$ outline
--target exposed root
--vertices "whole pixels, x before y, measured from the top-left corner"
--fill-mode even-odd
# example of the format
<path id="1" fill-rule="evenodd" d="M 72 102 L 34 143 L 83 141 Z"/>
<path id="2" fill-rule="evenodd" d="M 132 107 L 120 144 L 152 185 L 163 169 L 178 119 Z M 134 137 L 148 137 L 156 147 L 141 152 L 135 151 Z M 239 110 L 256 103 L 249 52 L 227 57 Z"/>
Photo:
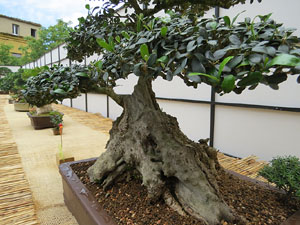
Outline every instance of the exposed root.
<path id="1" fill-rule="evenodd" d="M 121 165 L 107 176 L 107 178 L 103 181 L 102 186 L 103 184 L 103 189 L 106 190 L 111 186 L 116 178 L 121 175 L 126 171 L 126 164 L 123 164 Z"/>
<path id="2" fill-rule="evenodd" d="M 179 213 L 179 214 L 183 216 L 187 216 L 187 215 L 184 211 L 180 205 L 172 195 L 168 189 L 164 194 L 163 197 L 164 200 L 167 205 L 175 211 Z"/>

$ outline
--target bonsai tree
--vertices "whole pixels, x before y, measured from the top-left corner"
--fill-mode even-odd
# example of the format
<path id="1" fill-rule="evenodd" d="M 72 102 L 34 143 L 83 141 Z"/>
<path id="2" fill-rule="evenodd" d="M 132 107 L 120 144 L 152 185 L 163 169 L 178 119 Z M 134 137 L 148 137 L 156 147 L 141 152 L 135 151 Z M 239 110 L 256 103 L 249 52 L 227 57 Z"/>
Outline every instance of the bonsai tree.
<path id="1" fill-rule="evenodd" d="M 132 8 L 136 12 L 123 16 L 108 6 L 99 12 L 89 11 L 87 18 L 79 18 L 80 23 L 67 41 L 68 57 L 74 60 L 79 60 L 96 52 L 102 55 L 102 59 L 91 66 L 95 80 L 98 79 L 99 91 L 109 96 L 123 108 L 123 113 L 113 124 L 106 150 L 88 170 L 90 181 L 99 183 L 106 189 L 113 184 L 114 180 L 129 168 L 134 168 L 141 174 L 143 185 L 147 187 L 150 201 L 154 202 L 161 198 L 181 215 L 189 214 L 208 224 L 219 224 L 221 220 L 232 221 L 244 221 L 223 200 L 218 188 L 216 178 L 222 169 L 217 159 L 217 152 L 203 140 L 198 143 L 191 141 L 180 131 L 177 120 L 160 109 L 152 89 L 152 83 L 158 76 L 171 82 L 174 76 L 180 77 L 186 85 L 196 87 L 203 83 L 212 86 L 217 93 L 222 94 L 233 92 L 238 94 L 247 88 L 254 90 L 260 83 L 277 90 L 280 83 L 285 81 L 288 75 L 298 74 L 300 67 L 300 50 L 295 47 L 299 39 L 292 35 L 292 31 L 283 27 L 271 19 L 271 15 L 259 16 L 254 19 L 246 18 L 243 22 L 235 23 L 236 18 L 204 19 L 198 16 L 205 10 L 212 6 L 229 7 L 236 3 L 246 1 L 208 1 L 204 0 L 194 1 L 154 1 L 153 7 L 149 6 L 150 1 L 123 0 L 125 9 Z M 132 95 L 119 95 L 113 91 L 118 79 L 125 79 L 132 73 L 139 77 Z M 156 18 L 153 14 L 163 9 L 173 9 L 166 18 Z M 122 1 L 111 1 L 110 7 Z M 193 14 L 186 13 L 185 9 L 192 9 Z M 143 8 L 139 7 L 141 3 L 145 4 Z"/>
<path id="2" fill-rule="evenodd" d="M 73 98 L 77 97 L 80 93 L 80 91 L 86 91 L 87 87 L 88 76 L 87 72 L 88 72 L 87 68 L 84 68 L 77 65 L 73 65 L 72 67 L 55 66 L 49 69 L 45 69 L 41 71 L 38 75 L 28 78 L 25 88 L 22 92 L 24 96 L 28 103 L 32 105 L 37 106 L 37 114 L 47 113 L 52 111 L 51 103 L 58 103 L 58 101 L 61 101 L 66 98 Z"/>
<path id="3" fill-rule="evenodd" d="M 48 114 L 50 114 L 50 120 L 53 125 L 54 125 L 53 132 L 54 130 L 54 134 L 59 134 L 59 130 L 61 125 L 62 125 L 63 121 L 63 116 L 65 116 L 61 113 L 57 111 L 52 111 Z"/>
<path id="4" fill-rule="evenodd" d="M 19 69 L 17 72 L 13 72 L 9 69 L 4 67 L 0 72 L 0 74 L 2 70 L 2 75 L 4 76 L 0 78 L 0 91 L 2 91 L 5 93 L 10 93 L 13 100 L 17 102 L 25 102 L 25 100 L 21 92 L 21 90 L 24 86 L 26 82 L 27 77 L 23 77 L 23 73 L 24 71 L 23 69 Z"/>

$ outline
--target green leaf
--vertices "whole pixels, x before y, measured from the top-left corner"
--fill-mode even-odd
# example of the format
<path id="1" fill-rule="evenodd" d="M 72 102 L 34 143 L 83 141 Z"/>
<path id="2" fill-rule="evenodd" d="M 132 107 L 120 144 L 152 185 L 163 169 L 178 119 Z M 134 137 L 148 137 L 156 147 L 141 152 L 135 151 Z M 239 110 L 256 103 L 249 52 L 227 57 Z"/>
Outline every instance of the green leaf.
<path id="1" fill-rule="evenodd" d="M 187 74 L 190 76 L 194 76 L 198 75 L 207 77 L 215 81 L 219 82 L 219 78 L 213 76 L 208 74 L 202 73 L 193 73 L 195 72 Z"/>
<path id="2" fill-rule="evenodd" d="M 205 73 L 206 71 L 206 70 L 202 63 L 196 58 L 195 57 L 192 61 L 191 66 L 192 64 L 192 71 L 195 72 Z"/>
<path id="3" fill-rule="evenodd" d="M 155 54 L 151 54 L 147 62 L 147 65 L 150 67 L 154 65 L 156 61 L 157 57 L 157 55 Z"/>
<path id="4" fill-rule="evenodd" d="M 247 11 L 245 10 L 243 10 L 243 11 L 239 13 L 233 18 L 231 26 L 232 25 L 233 25 L 237 19 L 239 15 L 240 15 L 245 12 Z"/>
<path id="5" fill-rule="evenodd" d="M 137 19 L 137 32 L 140 32 L 142 28 L 142 21 L 141 21 L 143 18 L 143 14 L 140 14 Z"/>
<path id="6" fill-rule="evenodd" d="M 83 77 L 88 77 L 88 74 L 83 72 L 78 72 L 74 75 L 76 76 Z"/>
<path id="7" fill-rule="evenodd" d="M 120 36 L 116 36 L 115 39 L 118 43 L 120 43 L 120 39 L 121 41 Z"/>
<path id="8" fill-rule="evenodd" d="M 165 25 L 164 27 L 161 28 L 161 35 L 162 37 L 166 37 L 168 29 Z"/>
<path id="9" fill-rule="evenodd" d="M 186 65 L 187 61 L 187 58 L 186 58 L 182 60 L 180 66 L 178 66 L 173 75 L 175 76 L 176 75 L 182 72 L 182 71 Z"/>
<path id="10" fill-rule="evenodd" d="M 299 66 L 300 64 L 300 58 L 296 56 L 287 54 L 281 54 L 277 56 L 270 61 L 267 66 L 270 67 L 275 66 L 273 65 L 286 66 L 290 66 L 294 67 L 295 66 Z"/>
<path id="11" fill-rule="evenodd" d="M 158 59 L 156 60 L 159 62 L 163 63 L 167 63 L 168 61 L 168 56 L 163 56 Z"/>
<path id="12" fill-rule="evenodd" d="M 229 56 L 227 57 L 221 62 L 218 73 L 218 77 L 220 77 L 223 70 L 226 64 L 233 58 L 235 57 L 233 56 Z"/>
<path id="13" fill-rule="evenodd" d="M 87 4 L 85 6 L 86 9 L 90 10 L 90 6 L 91 5 Z"/>
<path id="14" fill-rule="evenodd" d="M 227 51 L 223 49 L 218 49 L 220 50 L 215 51 L 213 55 L 215 59 L 215 60 L 219 60 L 220 59 L 224 56 L 226 55 Z"/>
<path id="15" fill-rule="evenodd" d="M 237 66 L 239 64 L 240 64 L 243 59 L 243 56 L 239 55 L 241 56 L 237 56 L 235 57 L 231 60 L 230 61 L 227 65 L 228 67 L 232 69 L 233 68 Z"/>
<path id="16" fill-rule="evenodd" d="M 53 93 L 61 95 L 66 95 L 67 94 L 63 89 L 59 88 L 57 90 L 56 88 L 53 92 Z"/>
<path id="17" fill-rule="evenodd" d="M 245 78 L 241 79 L 238 83 L 239 86 L 248 86 L 256 84 L 260 82 L 262 78 L 262 76 L 261 72 L 259 72 L 255 71 L 257 72 L 250 72 Z"/>
<path id="18" fill-rule="evenodd" d="M 202 82 L 201 81 L 201 77 L 199 75 L 195 76 L 195 75 L 192 76 L 188 75 L 188 78 L 192 81 L 198 83 Z"/>
<path id="19" fill-rule="evenodd" d="M 215 30 L 217 27 L 218 23 L 215 21 L 211 21 L 213 22 L 209 22 L 206 24 L 206 28 L 209 29 Z"/>
<path id="20" fill-rule="evenodd" d="M 103 76 L 103 80 L 106 81 L 107 81 L 109 73 L 108 75 L 108 72 L 105 72 Z"/>
<path id="21" fill-rule="evenodd" d="M 96 62 L 95 65 L 99 70 L 101 70 L 103 65 L 103 62 L 100 60 Z"/>
<path id="22" fill-rule="evenodd" d="M 96 40 L 99 45 L 103 48 L 104 48 L 108 51 L 113 52 L 114 51 L 113 47 L 104 40 L 99 38 L 96 39 Z"/>
<path id="23" fill-rule="evenodd" d="M 239 36 L 237 36 L 233 34 L 233 36 L 232 34 L 229 38 L 229 40 L 232 44 L 240 46 L 241 44 L 241 42 L 239 38 L 237 37 Z"/>
<path id="24" fill-rule="evenodd" d="M 130 40 L 130 37 L 128 33 L 124 31 L 122 31 L 121 34 L 128 40 Z"/>
<path id="25" fill-rule="evenodd" d="M 235 77 L 232 75 L 227 75 L 229 76 L 225 76 L 223 81 L 221 85 L 222 88 L 225 93 L 228 93 L 232 91 L 235 87 Z"/>
<path id="26" fill-rule="evenodd" d="M 270 13 L 266 15 L 258 15 L 261 20 L 261 21 L 265 22 L 271 17 L 272 13 Z"/>
<path id="27" fill-rule="evenodd" d="M 140 76 L 141 74 L 140 67 L 142 64 L 143 63 L 139 63 L 135 65 L 134 66 L 133 72 L 136 76 Z"/>
<path id="28" fill-rule="evenodd" d="M 168 71 L 166 75 L 166 79 L 169 81 L 172 81 L 173 77 L 173 75 L 171 71 Z"/>
<path id="29" fill-rule="evenodd" d="M 226 26 L 231 27 L 231 22 L 229 17 L 228 16 L 224 16 L 223 19 L 226 25 Z"/>
<path id="30" fill-rule="evenodd" d="M 144 38 L 140 38 L 136 44 L 143 44 L 148 42 L 148 39 Z"/>
<path id="31" fill-rule="evenodd" d="M 266 76 L 265 78 L 266 80 L 269 84 L 278 84 L 283 82 L 287 80 L 287 74 L 285 73 L 276 73 L 270 76 Z"/>
<path id="32" fill-rule="evenodd" d="M 262 58 L 263 57 L 259 54 L 254 53 L 253 55 L 252 53 L 249 57 L 249 61 L 254 64 L 257 64 L 261 62 Z"/>
<path id="33" fill-rule="evenodd" d="M 197 46 L 196 44 L 195 46 L 195 42 L 197 41 L 193 40 L 189 42 L 187 46 L 187 52 L 190 52 L 194 50 Z"/>
<path id="34" fill-rule="evenodd" d="M 142 44 L 140 47 L 140 52 L 143 59 L 147 62 L 147 61 L 149 57 L 149 52 L 147 44 Z"/>

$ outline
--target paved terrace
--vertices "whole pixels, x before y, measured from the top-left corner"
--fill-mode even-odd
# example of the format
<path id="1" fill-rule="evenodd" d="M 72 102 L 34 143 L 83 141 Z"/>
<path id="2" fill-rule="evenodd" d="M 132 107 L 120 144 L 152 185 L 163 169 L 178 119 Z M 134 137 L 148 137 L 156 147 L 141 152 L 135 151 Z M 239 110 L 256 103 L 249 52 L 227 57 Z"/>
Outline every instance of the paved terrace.
<path id="1" fill-rule="evenodd" d="M 48 225 L 77 225 L 76 221 L 64 204 L 63 197 L 63 193 L 61 180 L 56 162 L 56 156 L 60 142 L 60 137 L 52 135 L 52 129 L 34 130 L 31 125 L 30 121 L 25 112 L 15 112 L 12 104 L 8 104 L 8 95 L 0 95 L 0 204 L 0 225 L 33 225 L 37 224 Z M 97 114 L 88 113 L 72 108 L 60 105 L 55 105 L 54 108 L 64 113 L 63 148 L 64 154 L 74 156 L 76 160 L 84 159 L 99 156 L 105 149 L 105 145 L 109 137 L 108 133 L 112 125 L 112 121 Z M 221 163 L 224 167 L 256 179 L 257 172 L 266 162 L 258 162 L 256 157 L 252 156 L 242 159 L 231 158 L 220 153 L 218 156 Z"/>

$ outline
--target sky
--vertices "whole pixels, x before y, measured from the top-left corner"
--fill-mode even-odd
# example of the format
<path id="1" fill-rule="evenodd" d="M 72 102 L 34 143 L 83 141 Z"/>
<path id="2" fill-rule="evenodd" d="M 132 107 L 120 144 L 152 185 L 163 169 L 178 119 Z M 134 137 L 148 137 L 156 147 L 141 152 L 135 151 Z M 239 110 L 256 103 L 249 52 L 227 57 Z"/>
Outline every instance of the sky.
<path id="1" fill-rule="evenodd" d="M 86 0 L 0 0 L 0 14 L 25 20 L 41 24 L 44 28 L 56 24 L 57 19 L 62 19 L 66 22 L 72 22 L 71 26 L 74 26 L 78 24 L 77 18 L 87 15 L 87 10 L 84 6 L 89 3 L 91 7 L 95 7 L 101 3 L 101 1 L 93 0 L 92 1 Z"/>

